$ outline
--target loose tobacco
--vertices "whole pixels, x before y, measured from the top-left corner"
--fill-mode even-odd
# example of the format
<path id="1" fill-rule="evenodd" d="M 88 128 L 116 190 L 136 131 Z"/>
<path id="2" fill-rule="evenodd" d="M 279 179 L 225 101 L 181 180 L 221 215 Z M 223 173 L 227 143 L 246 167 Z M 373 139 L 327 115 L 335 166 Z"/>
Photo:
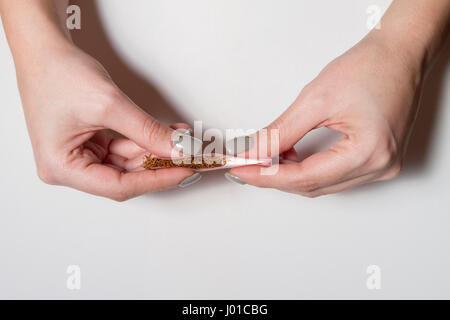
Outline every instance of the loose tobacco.
<path id="1" fill-rule="evenodd" d="M 208 169 L 221 167 L 226 165 L 226 158 L 223 156 L 207 156 L 205 155 L 195 156 L 175 160 L 158 158 L 150 154 L 145 156 L 143 163 L 143 167 L 150 170 L 153 169 L 164 168 L 177 167 L 181 167 L 193 169 Z"/>

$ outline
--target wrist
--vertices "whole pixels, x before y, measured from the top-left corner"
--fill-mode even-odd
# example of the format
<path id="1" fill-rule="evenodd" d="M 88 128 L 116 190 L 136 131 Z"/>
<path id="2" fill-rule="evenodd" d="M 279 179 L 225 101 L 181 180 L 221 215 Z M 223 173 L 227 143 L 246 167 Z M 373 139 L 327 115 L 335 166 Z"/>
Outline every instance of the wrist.
<path id="1" fill-rule="evenodd" d="M 424 76 L 430 68 L 434 59 L 447 38 L 450 24 L 450 1 L 432 0 L 396 0 L 391 5 L 381 20 L 379 29 L 374 29 L 365 38 L 372 39 L 390 50 L 392 56 L 401 58 L 403 62 L 410 68 L 414 69 L 419 75 Z"/>
<path id="2" fill-rule="evenodd" d="M 375 48 L 375 51 L 379 52 L 382 59 L 388 66 L 391 71 L 399 71 L 407 77 L 403 79 L 409 78 L 415 87 L 418 87 L 422 81 L 428 67 L 427 54 L 426 47 L 418 44 L 411 45 L 402 41 L 398 35 L 391 33 L 376 32 L 372 31 L 362 41 L 362 43 L 370 43 L 370 47 Z"/>
<path id="3" fill-rule="evenodd" d="M 38 65 L 41 60 L 68 49 L 74 46 L 71 40 L 69 32 L 62 23 L 62 16 L 64 13 L 60 4 L 56 5 L 53 0 L 39 0 L 27 1 L 17 0 L 15 1 L 0 1 L 0 6 L 3 25 L 14 60 L 17 68 L 29 68 L 29 66 Z"/>

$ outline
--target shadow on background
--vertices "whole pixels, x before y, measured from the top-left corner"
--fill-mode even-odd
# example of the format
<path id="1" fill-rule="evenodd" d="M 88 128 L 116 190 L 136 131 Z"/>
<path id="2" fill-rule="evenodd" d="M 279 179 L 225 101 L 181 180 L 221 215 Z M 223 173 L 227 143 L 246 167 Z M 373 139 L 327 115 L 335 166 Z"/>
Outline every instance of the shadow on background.
<path id="1" fill-rule="evenodd" d="M 99 61 L 109 73 L 114 81 L 126 95 L 130 97 L 136 104 L 157 119 L 162 122 L 168 125 L 177 122 L 183 122 L 182 117 L 160 92 L 152 85 L 151 81 L 127 64 L 124 60 L 117 52 L 111 43 L 107 32 L 104 27 L 98 10 L 97 1 L 93 0 L 73 0 L 69 3 L 78 5 L 82 10 L 82 26 L 81 30 L 75 30 L 71 32 L 72 38 L 76 45 Z"/>
<path id="2" fill-rule="evenodd" d="M 444 91 L 444 79 L 450 59 L 450 43 L 448 40 L 446 45 L 436 61 L 425 81 L 422 93 L 419 112 L 409 143 L 404 164 L 404 172 L 410 174 L 419 171 L 425 171 L 428 165 L 428 160 L 431 156 L 431 148 L 435 129 L 435 125 L 439 112 L 439 108 L 443 107 L 441 102 Z"/>

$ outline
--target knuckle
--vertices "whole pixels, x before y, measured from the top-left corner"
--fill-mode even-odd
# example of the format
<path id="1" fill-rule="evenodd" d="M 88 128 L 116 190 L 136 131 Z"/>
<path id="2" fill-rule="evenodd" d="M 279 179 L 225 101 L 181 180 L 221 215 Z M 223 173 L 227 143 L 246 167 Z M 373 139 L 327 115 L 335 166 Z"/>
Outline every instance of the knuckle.
<path id="1" fill-rule="evenodd" d="M 317 192 L 299 192 L 300 195 L 307 198 L 316 198 L 320 196 L 321 194 Z"/>
<path id="2" fill-rule="evenodd" d="M 304 87 L 297 99 L 300 104 L 304 104 L 314 108 L 315 107 L 323 106 L 330 97 L 328 96 L 330 95 L 329 90 L 325 90 L 322 86 L 314 83 L 310 83 Z"/>
<path id="3" fill-rule="evenodd" d="M 102 85 L 100 89 L 96 91 L 95 97 L 94 110 L 97 119 L 102 119 L 107 116 L 111 109 L 117 105 L 121 98 L 121 94 L 111 83 L 106 85 Z"/>
<path id="4" fill-rule="evenodd" d="M 58 168 L 55 162 L 56 162 L 55 158 L 50 157 L 46 157 L 39 153 L 37 154 L 36 155 L 36 164 L 37 174 L 39 179 L 46 184 L 53 185 L 59 184 L 58 183 L 57 174 Z"/>
<path id="5" fill-rule="evenodd" d="M 397 177 L 401 173 L 403 165 L 400 162 L 395 164 L 389 168 L 387 172 L 382 176 L 381 180 L 391 180 Z"/>
<path id="6" fill-rule="evenodd" d="M 283 127 L 283 121 L 281 117 L 276 119 L 271 123 L 270 128 L 273 130 L 281 130 Z"/>
<path id="7" fill-rule="evenodd" d="M 376 147 L 372 152 L 369 158 L 368 163 L 368 169 L 373 172 L 383 170 L 390 168 L 397 158 L 396 146 L 392 143 L 385 143 L 384 145 Z"/>
<path id="8" fill-rule="evenodd" d="M 150 143 L 154 141 L 162 134 L 163 130 L 162 125 L 149 116 L 145 121 L 144 124 L 143 131 L 144 137 L 146 137 Z"/>
<path id="9" fill-rule="evenodd" d="M 53 174 L 52 175 L 52 170 L 51 170 L 47 167 L 42 165 L 38 165 L 37 168 L 37 174 L 40 180 L 46 184 L 53 185 L 57 184 L 56 183 L 56 180 Z"/>
<path id="10" fill-rule="evenodd" d="M 401 162 L 397 164 L 392 168 L 393 172 L 393 178 L 397 177 L 398 176 L 399 176 L 403 169 L 403 165 Z"/>
<path id="11" fill-rule="evenodd" d="M 118 191 L 120 192 L 116 192 L 111 198 L 113 200 L 117 202 L 124 202 L 130 198 L 128 194 L 124 192 Z"/>
<path id="12" fill-rule="evenodd" d="M 310 180 L 305 180 L 307 181 L 303 181 L 297 182 L 297 190 L 302 193 L 308 194 L 311 193 L 319 188 L 320 186 L 318 182 Z"/>
<path id="13" fill-rule="evenodd" d="M 134 189 L 133 191 L 130 187 L 126 187 L 126 186 L 122 181 L 122 177 L 121 175 L 119 179 L 120 181 L 118 187 L 113 189 L 109 194 L 111 195 L 110 198 L 115 201 L 118 202 L 123 202 L 128 200 L 135 196 Z"/>
<path id="14" fill-rule="evenodd" d="M 392 153 L 386 150 L 381 150 L 377 152 L 376 152 L 372 159 L 371 167 L 370 167 L 373 171 L 377 171 L 385 169 L 392 163 L 394 156 Z"/>
<path id="15" fill-rule="evenodd" d="M 101 105 L 105 107 L 111 107 L 116 105 L 118 100 L 121 98 L 121 94 L 118 90 L 117 88 L 110 84 L 107 84 L 103 86 L 104 87 L 100 90 L 101 94 Z"/>

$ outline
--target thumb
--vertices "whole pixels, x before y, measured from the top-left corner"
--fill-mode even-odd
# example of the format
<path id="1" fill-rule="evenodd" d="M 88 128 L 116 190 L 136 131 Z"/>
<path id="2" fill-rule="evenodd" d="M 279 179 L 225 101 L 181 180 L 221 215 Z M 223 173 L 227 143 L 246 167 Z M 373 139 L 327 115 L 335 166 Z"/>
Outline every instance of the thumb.
<path id="1" fill-rule="evenodd" d="M 107 115 L 104 121 L 104 125 L 109 128 L 116 131 L 132 140 L 141 147 L 146 150 L 161 157 L 170 157 L 173 151 L 177 151 L 186 154 L 196 154 L 201 147 L 201 140 L 195 138 L 189 135 L 172 129 L 159 122 L 143 110 L 137 106 L 129 99 L 123 99 L 115 105 Z"/>
<path id="2" fill-rule="evenodd" d="M 239 141 L 234 145 L 237 145 L 236 153 L 240 156 L 247 156 L 251 158 L 263 158 L 274 157 L 284 152 L 288 151 L 301 139 L 310 131 L 320 126 L 324 121 L 325 117 L 323 113 L 319 111 L 319 108 L 312 108 L 301 104 L 295 101 L 287 110 L 268 126 L 260 130 L 249 138 L 251 142 L 246 144 L 247 150 L 239 150 Z M 237 139 L 242 139 L 242 137 L 238 137 Z"/>

